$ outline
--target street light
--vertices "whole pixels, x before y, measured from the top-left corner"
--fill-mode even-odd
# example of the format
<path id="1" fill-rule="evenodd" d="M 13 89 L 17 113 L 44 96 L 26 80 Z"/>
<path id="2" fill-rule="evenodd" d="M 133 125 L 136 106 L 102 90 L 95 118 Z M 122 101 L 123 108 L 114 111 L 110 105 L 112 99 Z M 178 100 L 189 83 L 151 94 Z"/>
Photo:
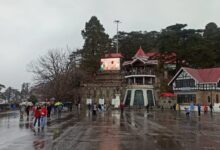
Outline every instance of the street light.
<path id="1" fill-rule="evenodd" d="M 116 23 L 117 27 L 117 33 L 116 38 L 117 36 L 116 47 L 116 51 L 118 54 L 118 26 L 120 22 L 121 24 L 121 21 L 119 20 L 115 20 L 114 23 Z"/>

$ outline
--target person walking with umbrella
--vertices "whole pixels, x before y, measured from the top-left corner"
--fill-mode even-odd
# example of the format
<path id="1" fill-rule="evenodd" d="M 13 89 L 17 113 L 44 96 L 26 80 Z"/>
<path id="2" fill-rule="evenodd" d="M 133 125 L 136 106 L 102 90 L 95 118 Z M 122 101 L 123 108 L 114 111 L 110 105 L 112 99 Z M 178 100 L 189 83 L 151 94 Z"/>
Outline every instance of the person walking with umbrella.
<path id="1" fill-rule="evenodd" d="M 61 114 L 63 106 L 63 104 L 62 103 L 58 101 L 58 102 L 55 103 L 56 108 L 57 106 L 58 115 L 58 119 L 61 118 Z"/>

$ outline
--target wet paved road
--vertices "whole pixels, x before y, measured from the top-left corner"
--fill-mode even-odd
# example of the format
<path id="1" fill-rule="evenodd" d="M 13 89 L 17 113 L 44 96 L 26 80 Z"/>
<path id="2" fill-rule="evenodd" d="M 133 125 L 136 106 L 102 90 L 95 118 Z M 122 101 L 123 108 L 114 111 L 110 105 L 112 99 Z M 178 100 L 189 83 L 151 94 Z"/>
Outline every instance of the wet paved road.
<path id="1" fill-rule="evenodd" d="M 57 137 L 65 130 L 60 130 L 67 124 L 69 125 L 68 121 L 73 120 L 73 115 L 68 113 L 63 114 L 61 119 L 59 120 L 56 119 L 56 116 L 53 116 L 51 120 L 49 121 L 47 127 L 43 130 L 45 131 L 40 130 L 39 132 L 36 128 L 36 132 L 34 132 L 32 126 L 32 122 L 30 118 L 29 122 L 24 115 L 24 119 L 20 119 L 19 113 L 17 110 L 16 112 L 0 113 L 0 150 L 28 150 L 45 149 L 45 146 L 49 144 L 49 143 L 54 140 L 52 139 Z"/>
<path id="2" fill-rule="evenodd" d="M 20 121 L 16 114 L 10 114 L 2 116 L 0 114 L 0 149 L 21 150 L 41 149 L 52 150 L 112 150 L 133 150 L 137 149 L 140 150 L 144 149 L 161 150 L 193 149 L 214 150 L 220 150 L 220 114 L 218 113 L 212 115 L 208 114 L 198 117 L 196 113 L 189 118 L 186 117 L 184 113 L 168 111 L 160 112 L 162 111 L 155 111 L 148 113 L 143 110 L 140 111 L 127 111 L 122 115 L 117 111 L 100 113 L 95 117 L 85 113 L 81 112 L 80 116 L 76 115 L 69 115 L 58 121 L 57 120 L 51 121 L 45 131 L 33 132 L 29 127 L 29 122 L 25 121 Z"/>

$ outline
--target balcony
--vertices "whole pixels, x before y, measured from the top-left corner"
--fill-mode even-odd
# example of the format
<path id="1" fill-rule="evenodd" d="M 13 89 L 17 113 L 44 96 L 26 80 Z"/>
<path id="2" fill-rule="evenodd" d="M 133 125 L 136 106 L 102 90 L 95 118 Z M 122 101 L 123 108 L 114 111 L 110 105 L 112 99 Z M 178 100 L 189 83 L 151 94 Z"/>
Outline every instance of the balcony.
<path id="1" fill-rule="evenodd" d="M 131 70 L 129 71 L 124 71 L 123 74 L 124 76 L 139 75 L 143 75 L 146 76 L 144 75 L 148 76 L 148 75 L 153 77 L 154 75 L 155 77 L 155 71 L 151 70 Z"/>
<path id="2" fill-rule="evenodd" d="M 155 78 L 141 77 L 134 77 L 132 78 L 126 78 L 126 80 L 125 80 L 127 85 L 154 85 L 155 83 Z"/>

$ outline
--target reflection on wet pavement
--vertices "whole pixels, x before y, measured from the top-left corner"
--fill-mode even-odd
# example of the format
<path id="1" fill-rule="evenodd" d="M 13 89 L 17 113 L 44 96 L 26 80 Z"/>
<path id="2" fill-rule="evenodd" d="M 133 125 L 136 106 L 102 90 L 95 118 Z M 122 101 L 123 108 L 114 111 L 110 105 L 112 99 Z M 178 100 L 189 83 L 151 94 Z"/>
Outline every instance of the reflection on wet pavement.
<path id="1" fill-rule="evenodd" d="M 214 150 L 220 149 L 220 114 L 213 114 L 213 116 L 206 114 L 199 117 L 194 113 L 190 118 L 185 117 L 185 113 L 168 111 L 153 111 L 148 113 L 143 110 L 135 111 L 126 111 L 122 116 L 118 110 L 115 110 L 111 112 L 100 113 L 96 116 L 92 116 L 92 113 L 86 112 L 67 114 L 59 120 L 53 119 L 48 122 L 48 126 L 43 130 L 39 129 L 32 130 L 32 123 L 31 119 L 25 119 L 27 118 L 20 119 L 17 112 L 0 115 L 0 134 L 2 135 L 0 141 L 0 149 L 32 150 L 89 150 L 117 150 L 152 149 L 159 150 L 204 149 L 210 149 Z"/>

